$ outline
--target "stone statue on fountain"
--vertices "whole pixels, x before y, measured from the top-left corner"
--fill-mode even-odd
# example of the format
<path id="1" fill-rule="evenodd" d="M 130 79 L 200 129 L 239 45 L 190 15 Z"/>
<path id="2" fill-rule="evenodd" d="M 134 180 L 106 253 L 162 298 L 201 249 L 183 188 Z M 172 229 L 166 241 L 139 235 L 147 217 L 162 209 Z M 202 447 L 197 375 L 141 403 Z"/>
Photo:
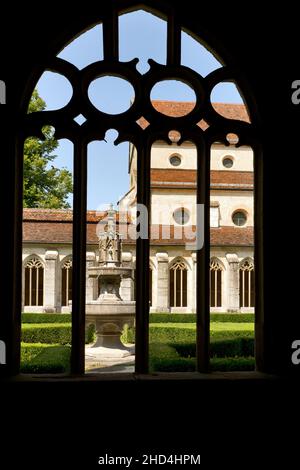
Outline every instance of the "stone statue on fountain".
<path id="1" fill-rule="evenodd" d="M 86 324 L 94 323 L 96 328 L 97 341 L 92 347 L 86 348 L 86 355 L 101 359 L 101 357 L 123 357 L 127 355 L 132 355 L 132 349 L 123 345 L 120 339 L 124 325 L 134 326 L 135 316 L 135 301 L 125 301 L 121 298 L 120 291 L 120 286 L 123 278 L 134 276 L 132 267 L 122 267 L 122 241 L 116 226 L 116 212 L 111 205 L 107 214 L 107 222 L 102 231 L 98 234 L 99 242 L 99 256 L 97 266 L 88 266 L 88 277 L 97 280 L 100 285 L 100 290 L 99 297 L 93 301 L 87 302 L 86 307 Z"/>

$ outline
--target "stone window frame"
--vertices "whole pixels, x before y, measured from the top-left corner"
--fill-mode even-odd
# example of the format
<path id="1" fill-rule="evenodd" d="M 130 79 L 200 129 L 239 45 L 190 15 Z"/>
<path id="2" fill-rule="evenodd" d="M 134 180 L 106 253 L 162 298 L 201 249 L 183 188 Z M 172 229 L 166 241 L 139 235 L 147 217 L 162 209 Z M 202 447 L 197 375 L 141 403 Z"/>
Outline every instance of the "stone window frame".
<path id="1" fill-rule="evenodd" d="M 255 268 L 254 261 L 251 257 L 243 258 L 239 264 L 239 284 L 240 304 L 240 308 L 255 308 Z M 245 278 L 247 274 L 248 294 L 248 298 L 246 303 L 245 294 L 246 291 L 245 286 L 246 280 Z M 252 295 L 253 292 L 253 297 Z"/>
<path id="2" fill-rule="evenodd" d="M 45 283 L 45 264 L 41 257 L 35 254 L 30 254 L 32 255 L 27 256 L 23 262 L 23 268 L 24 290 L 24 306 L 32 307 L 35 306 L 39 307 L 44 305 Z M 30 268 L 36 268 L 38 269 L 36 280 L 37 278 L 36 298 L 36 302 L 34 305 L 32 302 L 32 293 L 30 287 L 32 287 L 32 269 L 30 271 L 28 292 L 29 298 L 29 303 L 26 303 L 26 269 L 28 269 L 28 265 L 33 262 L 34 262 L 40 266 L 30 266 Z M 42 270 L 42 303 L 39 302 L 39 298 L 40 296 L 38 291 L 39 283 L 39 276 L 38 276 L 40 267 Z"/>
<path id="3" fill-rule="evenodd" d="M 171 308 L 176 307 L 187 307 L 187 285 L 188 287 L 187 273 L 189 269 L 187 262 L 185 261 L 183 257 L 177 257 L 169 264 L 169 290 L 170 306 Z M 176 272 L 180 271 L 180 305 L 176 305 L 177 301 L 176 294 Z M 173 291 L 173 302 L 171 299 L 172 289 Z M 173 276 L 173 283 L 172 285 L 172 274 Z M 185 293 L 185 299 L 184 296 L 184 291 Z M 183 286 L 185 282 L 185 287 Z M 171 286 L 173 285 L 173 290 Z M 185 275 L 182 274 L 185 272 Z"/>
<path id="4" fill-rule="evenodd" d="M 124 116 L 104 116 L 100 127 L 94 112 L 80 96 L 78 89 L 82 94 L 81 77 L 87 71 L 78 69 L 55 56 L 62 48 L 76 36 L 76 32 L 66 24 L 64 34 L 58 39 L 53 37 L 47 60 L 42 64 L 34 58 L 26 79 L 26 84 L 14 111 L 17 128 L 11 143 L 15 150 L 14 193 L 13 208 L 13 245 L 14 269 L 12 274 L 13 286 L 9 302 L 13 310 L 7 314 L 5 336 L 11 354 L 6 368 L 7 374 L 14 375 L 19 372 L 21 317 L 22 216 L 22 190 L 23 142 L 29 135 L 42 138 L 41 129 L 45 124 L 53 126 L 61 138 L 67 136 L 74 144 L 73 264 L 73 280 L 72 331 L 71 374 L 84 374 L 85 271 L 86 226 L 86 148 L 89 141 L 96 138 L 102 139 L 108 127 L 119 130 L 118 142 L 131 135 L 139 154 L 137 169 L 137 203 L 143 204 L 150 210 L 150 153 L 152 143 L 160 139 L 168 141 L 168 133 L 172 130 L 178 130 L 182 139 L 195 141 L 197 151 L 197 203 L 204 205 L 204 246 L 197 254 L 196 270 L 198 279 L 196 297 L 197 330 L 196 353 L 196 372 L 209 372 L 209 265 L 210 253 L 209 203 L 210 157 L 211 146 L 216 142 L 226 143 L 228 134 L 233 133 L 239 136 L 239 144 L 251 146 L 254 152 L 255 194 L 255 222 L 254 227 L 256 271 L 256 328 L 258 332 L 255 351 L 257 368 L 262 371 L 267 363 L 262 332 L 264 323 L 263 252 L 263 164 L 260 125 L 260 118 L 252 89 L 242 71 L 237 68 L 229 53 L 210 37 L 187 16 L 183 20 L 178 7 L 167 2 L 155 7 L 149 6 L 143 8 L 167 20 L 167 61 L 165 66 L 150 60 L 150 71 L 142 77 L 142 87 L 136 80 L 136 61 L 130 65 L 119 62 L 118 49 L 118 15 L 140 9 L 140 3 L 129 0 L 123 6 L 108 2 L 100 8 L 92 23 L 102 23 L 104 56 L 102 72 L 117 73 L 126 79 L 132 79 L 138 93 L 132 106 Z M 138 239 L 136 245 L 138 294 L 136 302 L 136 351 L 135 374 L 147 374 L 149 370 L 149 272 L 149 239 Z M 148 99 L 153 85 L 164 79 L 180 79 L 192 85 L 198 100 L 194 109 L 189 115 L 177 119 L 164 116 L 154 110 Z M 28 103 L 39 76 L 46 70 L 64 74 L 76 88 L 69 103 L 62 110 L 27 114 Z M 212 45 L 215 55 L 223 58 L 226 64 L 205 77 L 180 65 L 181 41 L 181 29 L 191 33 L 195 39 Z M 234 80 L 243 94 L 252 123 L 225 118 L 217 113 L 210 102 L 211 91 L 219 82 Z M 135 123 L 140 116 L 144 116 L 150 124 L 144 131 Z M 80 113 L 86 115 L 87 121 L 81 128 L 73 119 Z M 90 26 L 81 18 L 76 26 L 78 35 Z M 196 125 L 202 118 L 210 125 L 203 131 Z M 89 73 L 99 72 L 99 62 L 89 66 Z M 142 109 L 139 98 L 143 96 Z M 77 110 L 81 105 L 86 108 Z"/>
<path id="5" fill-rule="evenodd" d="M 223 299 L 223 282 L 224 284 L 223 274 L 225 270 L 224 264 L 222 262 L 218 257 L 214 256 L 210 258 L 210 275 L 211 273 L 210 280 L 210 307 L 213 308 L 217 308 L 222 307 Z M 214 304 L 216 305 L 212 305 L 212 292 L 211 285 L 212 277 L 215 277 L 214 281 L 215 283 L 215 295 Z M 212 276 L 213 271 L 214 273 L 219 272 L 221 273 L 219 280 L 220 284 L 219 289 L 218 286 L 218 276 Z M 220 291 L 220 305 L 218 305 L 218 291 Z"/>

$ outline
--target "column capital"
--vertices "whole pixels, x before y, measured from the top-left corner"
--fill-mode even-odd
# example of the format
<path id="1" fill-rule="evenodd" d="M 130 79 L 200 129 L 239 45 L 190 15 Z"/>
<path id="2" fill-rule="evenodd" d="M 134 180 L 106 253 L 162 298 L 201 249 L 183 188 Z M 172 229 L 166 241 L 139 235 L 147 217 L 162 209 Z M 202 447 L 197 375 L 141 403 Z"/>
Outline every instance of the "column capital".
<path id="1" fill-rule="evenodd" d="M 169 256 L 167 252 L 158 252 L 160 253 L 156 253 L 156 258 L 158 262 L 168 262 L 169 260 Z"/>
<path id="2" fill-rule="evenodd" d="M 56 260 L 58 257 L 58 251 L 56 250 L 47 250 L 45 254 L 45 260 Z"/>
<path id="3" fill-rule="evenodd" d="M 227 260 L 229 264 L 235 263 L 239 263 L 239 259 L 236 253 L 228 253 L 225 255 Z"/>
<path id="4" fill-rule="evenodd" d="M 86 261 L 95 261 L 96 257 L 96 256 L 95 252 L 86 252 Z"/>

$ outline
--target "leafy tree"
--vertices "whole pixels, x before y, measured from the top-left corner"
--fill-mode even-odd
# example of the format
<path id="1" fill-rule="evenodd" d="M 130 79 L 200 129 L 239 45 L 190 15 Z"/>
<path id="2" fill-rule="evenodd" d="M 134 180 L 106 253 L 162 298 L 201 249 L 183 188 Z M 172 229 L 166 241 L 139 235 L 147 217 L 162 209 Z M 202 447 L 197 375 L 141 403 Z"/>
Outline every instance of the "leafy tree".
<path id="1" fill-rule="evenodd" d="M 59 169 L 50 164 L 58 156 L 52 153 L 58 148 L 58 142 L 54 139 L 51 126 L 46 126 L 42 129 L 45 136 L 45 141 L 32 137 L 26 139 L 24 147 L 24 198 L 23 203 L 24 207 L 39 208 L 68 208 L 70 205 L 67 200 L 69 194 L 72 193 L 72 174 L 65 168 Z M 29 105 L 28 113 L 42 111 L 46 108 L 46 104 L 35 89 Z"/>

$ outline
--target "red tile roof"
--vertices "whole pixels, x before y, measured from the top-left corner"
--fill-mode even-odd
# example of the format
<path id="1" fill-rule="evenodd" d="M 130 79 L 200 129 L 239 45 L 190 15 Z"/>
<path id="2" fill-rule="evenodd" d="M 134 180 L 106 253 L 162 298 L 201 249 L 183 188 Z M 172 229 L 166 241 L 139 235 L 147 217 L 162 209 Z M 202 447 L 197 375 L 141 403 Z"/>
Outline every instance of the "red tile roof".
<path id="1" fill-rule="evenodd" d="M 155 109 L 159 112 L 168 116 L 174 117 L 178 117 L 186 115 L 190 113 L 194 107 L 195 102 L 181 102 L 177 101 L 157 100 L 152 100 L 152 104 Z M 246 107 L 242 104 L 215 103 L 211 103 L 216 112 L 225 117 L 229 119 L 239 120 L 241 121 L 250 122 Z M 138 124 L 144 129 L 149 125 L 148 121 L 143 117 L 138 120 Z M 209 126 L 203 119 L 197 124 L 204 130 Z M 175 141 L 178 139 L 179 133 L 172 131 L 170 137 L 171 139 Z"/>
<path id="2" fill-rule="evenodd" d="M 23 240 L 25 243 L 42 244 L 68 244 L 72 243 L 72 220 L 67 217 L 65 221 L 52 219 L 48 221 L 46 218 L 38 220 L 34 218 L 30 219 L 30 210 L 27 209 L 27 218 L 23 223 Z M 249 246 L 253 245 L 253 227 L 221 227 L 217 228 L 211 228 L 211 245 L 216 246 L 224 246 L 228 245 L 241 246 Z M 168 233 L 167 227 L 155 225 L 151 227 L 151 244 L 154 245 L 181 245 L 189 241 L 181 232 L 181 227 L 176 228 L 173 226 L 170 227 L 170 234 L 166 238 L 161 235 Z M 97 229 L 97 221 L 91 221 L 87 223 L 87 244 L 98 244 Z M 136 242 L 125 238 L 124 243 L 133 244 Z M 124 233 L 125 225 L 119 227 L 121 233 Z M 190 228 L 195 232 L 195 227 Z M 46 214 L 50 215 L 48 210 Z"/>
<path id="3" fill-rule="evenodd" d="M 53 222 L 64 222 L 73 220 L 73 211 L 69 209 L 51 209 L 29 208 L 23 208 L 23 221 L 27 221 Z M 103 219 L 107 216 L 107 211 L 88 210 L 86 214 L 87 214 L 87 221 L 96 223 Z M 118 220 L 118 213 L 116 213 L 116 220 Z"/>

